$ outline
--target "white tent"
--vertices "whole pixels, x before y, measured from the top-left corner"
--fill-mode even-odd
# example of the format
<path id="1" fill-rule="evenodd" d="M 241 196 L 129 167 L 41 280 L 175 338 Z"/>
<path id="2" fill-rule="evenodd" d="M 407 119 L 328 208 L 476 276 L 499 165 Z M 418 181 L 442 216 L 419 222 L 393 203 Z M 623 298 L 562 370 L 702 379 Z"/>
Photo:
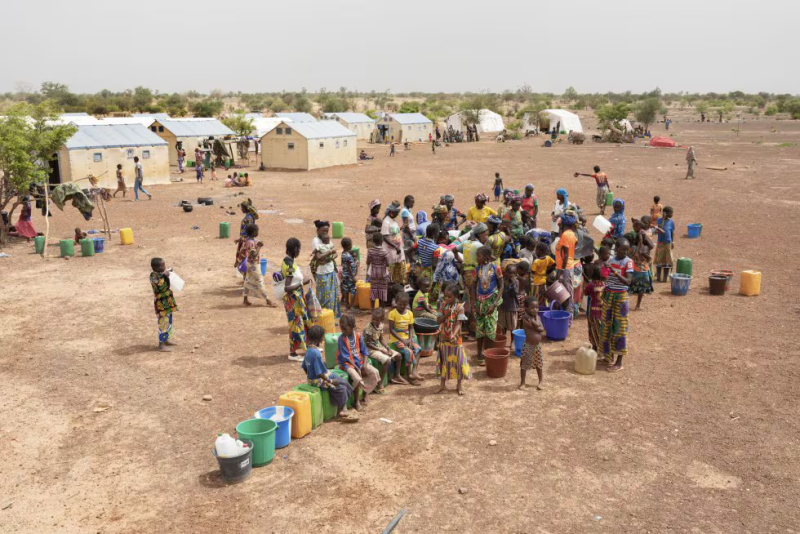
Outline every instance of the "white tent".
<path id="1" fill-rule="evenodd" d="M 541 112 L 543 115 L 548 117 L 550 122 L 550 129 L 554 128 L 560 121 L 560 131 L 571 132 L 584 132 L 578 115 L 563 109 L 548 109 Z"/>
<path id="2" fill-rule="evenodd" d="M 486 109 L 479 110 L 479 122 L 477 125 L 478 133 L 494 133 L 501 132 L 505 127 L 501 116 L 493 111 Z M 464 120 L 463 112 L 458 112 L 448 117 L 445 122 L 447 127 L 451 126 L 457 131 L 466 131 L 466 126 Z"/>
<path id="3" fill-rule="evenodd" d="M 624 132 L 632 132 L 634 129 L 631 123 L 628 119 L 623 119 L 617 122 L 620 129 Z"/>

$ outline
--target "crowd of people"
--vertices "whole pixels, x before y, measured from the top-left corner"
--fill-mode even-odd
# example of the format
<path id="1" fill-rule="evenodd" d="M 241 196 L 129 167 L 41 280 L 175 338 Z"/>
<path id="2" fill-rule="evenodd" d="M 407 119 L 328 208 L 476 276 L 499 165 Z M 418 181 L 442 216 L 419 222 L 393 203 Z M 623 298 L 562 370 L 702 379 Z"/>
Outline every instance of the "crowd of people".
<path id="1" fill-rule="evenodd" d="M 438 327 L 436 375 L 441 381 L 440 391 L 446 390 L 446 380 L 455 380 L 457 393 L 464 394 L 463 382 L 471 377 L 471 359 L 464 351 L 464 341 L 474 339 L 477 345 L 472 365 L 485 366 L 484 351 L 492 346 L 498 334 L 506 334 L 510 344 L 513 330 L 524 329 L 525 337 L 520 364 L 520 390 L 526 387 L 526 372 L 535 368 L 542 388 L 544 359 L 541 341 L 545 333 L 538 311 L 553 307 L 569 312 L 570 324 L 585 311 L 587 322 L 587 339 L 609 371 L 621 371 L 628 352 L 629 295 L 636 295 L 636 310 L 641 307 L 644 296 L 653 292 L 653 266 L 657 282 L 666 282 L 673 264 L 674 233 L 673 210 L 655 197 L 651 212 L 627 223 L 624 200 L 614 198 L 609 230 L 597 246 L 588 231 L 586 216 L 563 187 L 556 190 L 552 211 L 544 216 L 533 184 L 526 184 L 522 191 L 506 189 L 498 172 L 492 185 L 498 208 L 490 207 L 487 195 L 479 193 L 466 213 L 457 208 L 454 195 L 444 194 L 428 213 L 416 208 L 416 199 L 411 194 L 384 207 L 380 198 L 371 201 L 364 231 L 365 282 L 369 282 L 370 321 L 360 333 L 353 317 L 362 251 L 355 252 L 352 236 L 333 243 L 330 222 L 317 219 L 308 257 L 311 279 L 306 278 L 300 268 L 302 243 L 294 237 L 285 244 L 285 256 L 271 282 L 275 299 L 283 302 L 289 328 L 289 360 L 301 362 L 309 383 L 332 390 L 344 421 L 358 418 L 346 409 L 347 397 L 354 395 L 356 413 L 367 400 L 366 394 L 382 394 L 384 381 L 399 385 L 420 385 L 424 379 L 418 369 L 422 350 L 414 322 L 426 319 Z M 258 240 L 258 212 L 249 198 L 240 204 L 243 215 L 237 240 L 235 267 L 243 274 L 243 305 L 252 305 L 251 298 L 263 299 L 268 307 L 273 305 L 260 265 L 262 242 Z M 168 351 L 172 332 L 172 312 L 177 309 L 162 260 L 154 259 L 151 278 L 159 324 L 159 348 Z M 320 311 L 329 309 L 341 329 L 337 354 L 338 366 L 349 375 L 346 385 L 326 368 L 319 347 L 326 333 L 319 325 Z M 610 186 L 608 176 L 596 166 L 593 174 L 574 174 L 593 178 L 597 185 L 597 208 L 604 215 Z M 568 298 L 554 298 L 549 291 L 558 283 Z M 549 228 L 540 228 L 538 223 L 549 223 Z"/>

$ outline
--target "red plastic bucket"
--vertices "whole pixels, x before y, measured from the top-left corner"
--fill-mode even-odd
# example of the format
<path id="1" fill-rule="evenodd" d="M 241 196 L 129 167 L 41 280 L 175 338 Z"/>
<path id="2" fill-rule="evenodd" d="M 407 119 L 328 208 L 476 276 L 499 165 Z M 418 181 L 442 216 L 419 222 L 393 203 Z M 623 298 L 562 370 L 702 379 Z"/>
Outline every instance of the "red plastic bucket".
<path id="1" fill-rule="evenodd" d="M 713 276 L 722 276 L 727 278 L 725 287 L 725 291 L 730 290 L 731 281 L 734 275 L 734 271 L 721 269 L 719 270 L 712 270 L 710 274 Z"/>
<path id="2" fill-rule="evenodd" d="M 504 378 L 507 372 L 510 350 L 503 348 L 491 348 L 483 350 L 483 355 L 485 359 L 487 374 L 488 377 L 493 378 Z"/>

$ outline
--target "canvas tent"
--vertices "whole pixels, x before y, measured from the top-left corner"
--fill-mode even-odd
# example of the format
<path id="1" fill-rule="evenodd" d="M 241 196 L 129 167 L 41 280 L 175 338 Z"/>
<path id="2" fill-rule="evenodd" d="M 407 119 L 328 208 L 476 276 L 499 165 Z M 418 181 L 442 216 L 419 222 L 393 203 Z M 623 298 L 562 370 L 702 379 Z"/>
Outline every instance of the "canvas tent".
<path id="1" fill-rule="evenodd" d="M 476 126 L 479 134 L 486 133 L 499 133 L 505 128 L 502 117 L 498 114 L 488 109 L 481 109 L 479 112 L 479 121 Z M 462 111 L 449 116 L 445 122 L 447 127 L 452 127 L 457 131 L 465 132 L 466 126 L 464 112 Z"/>
<path id="2" fill-rule="evenodd" d="M 357 164 L 357 135 L 336 121 L 327 120 L 313 123 L 294 123 L 282 122 L 261 138 L 261 155 L 262 163 L 266 168 L 275 169 L 308 170 L 333 166 Z"/>
<path id="3" fill-rule="evenodd" d="M 50 183 L 63 183 L 75 181 L 85 178 L 91 174 L 99 178 L 99 186 L 109 188 L 116 188 L 116 165 L 121 164 L 129 186 L 133 186 L 134 170 L 134 157 L 138 156 L 143 167 L 145 184 L 170 183 L 168 151 L 167 142 L 140 124 L 101 124 L 99 125 L 79 125 L 77 131 L 57 153 L 57 167 L 54 162 Z"/>
<path id="4" fill-rule="evenodd" d="M 187 155 L 187 160 L 193 160 L 195 148 L 203 146 L 203 142 L 211 137 L 219 139 L 235 135 L 233 131 L 216 119 L 210 118 L 184 118 L 182 119 L 172 119 L 160 121 L 156 121 L 150 126 L 150 130 L 166 141 L 169 147 L 169 163 L 173 166 L 178 166 L 176 145 L 178 141 L 182 141 L 182 146 Z"/>
<path id="5" fill-rule="evenodd" d="M 369 140 L 370 136 L 373 132 L 376 121 L 365 114 L 361 113 L 343 112 L 337 112 L 335 113 L 325 113 L 324 117 L 329 120 L 335 120 L 356 134 L 358 140 Z"/>
<path id="6" fill-rule="evenodd" d="M 541 111 L 541 114 L 549 119 L 551 129 L 557 126 L 560 121 L 560 131 L 564 131 L 568 133 L 571 131 L 576 132 L 584 132 L 578 115 L 563 109 L 550 109 Z"/>

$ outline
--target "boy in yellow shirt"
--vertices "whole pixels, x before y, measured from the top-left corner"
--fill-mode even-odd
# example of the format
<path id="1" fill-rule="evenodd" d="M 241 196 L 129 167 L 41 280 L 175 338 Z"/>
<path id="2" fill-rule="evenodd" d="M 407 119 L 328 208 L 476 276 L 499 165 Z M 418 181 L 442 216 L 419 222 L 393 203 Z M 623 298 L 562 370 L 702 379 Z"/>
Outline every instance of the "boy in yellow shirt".
<path id="1" fill-rule="evenodd" d="M 489 198 L 483 194 L 478 194 L 475 198 L 475 206 L 469 209 L 468 211 L 466 220 L 473 225 L 480 223 L 486 223 L 489 217 L 498 215 L 495 210 L 485 205 Z"/>
<path id="2" fill-rule="evenodd" d="M 537 258 L 533 261 L 531 268 L 533 275 L 533 287 L 532 296 L 536 296 L 540 305 L 546 306 L 546 298 L 545 296 L 547 275 L 555 269 L 555 262 L 553 258 L 548 255 L 548 249 L 545 243 L 541 242 L 536 245 L 535 253 Z"/>

